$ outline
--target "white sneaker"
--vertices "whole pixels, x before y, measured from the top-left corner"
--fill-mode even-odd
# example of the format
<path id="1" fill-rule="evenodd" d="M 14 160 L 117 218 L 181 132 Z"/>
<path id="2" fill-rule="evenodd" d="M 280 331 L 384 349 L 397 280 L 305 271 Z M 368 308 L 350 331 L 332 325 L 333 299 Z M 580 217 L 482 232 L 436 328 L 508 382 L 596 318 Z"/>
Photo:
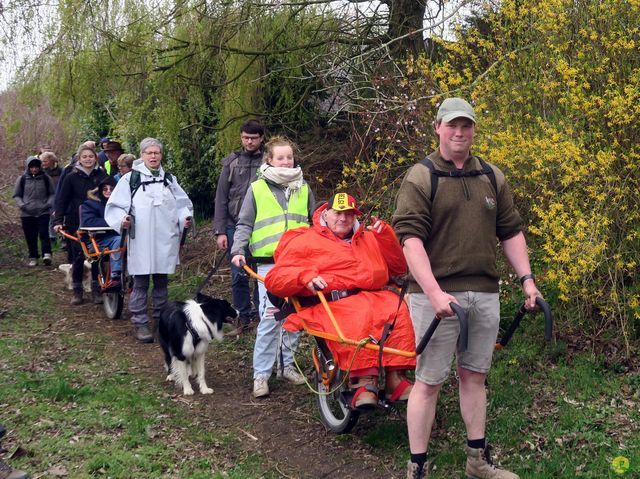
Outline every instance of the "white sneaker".
<path id="1" fill-rule="evenodd" d="M 286 366 L 282 372 L 278 371 L 278 377 L 282 377 L 286 379 L 290 382 L 297 385 L 303 384 L 305 383 L 305 379 L 298 371 L 294 365 Z"/>
<path id="2" fill-rule="evenodd" d="M 51 254 L 47 253 L 43 255 L 43 261 L 44 265 L 48 266 L 52 264 L 52 258 Z"/>
<path id="3" fill-rule="evenodd" d="M 29 267 L 33 267 L 37 266 L 37 262 L 38 263 L 36 258 L 30 258 L 28 262 L 28 265 Z"/>
<path id="4" fill-rule="evenodd" d="M 258 376 L 254 379 L 253 388 L 253 395 L 255 398 L 264 397 L 269 395 L 268 378 L 265 376 Z"/>

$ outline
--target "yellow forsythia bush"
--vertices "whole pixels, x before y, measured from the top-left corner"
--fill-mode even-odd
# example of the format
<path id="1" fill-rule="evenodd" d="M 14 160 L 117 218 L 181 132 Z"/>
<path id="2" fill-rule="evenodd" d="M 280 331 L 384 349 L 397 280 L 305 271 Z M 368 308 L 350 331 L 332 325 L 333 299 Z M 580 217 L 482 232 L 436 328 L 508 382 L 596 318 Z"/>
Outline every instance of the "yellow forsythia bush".
<path id="1" fill-rule="evenodd" d="M 456 41 L 440 41 L 437 55 L 408 61 L 400 78 L 381 79 L 374 87 L 385 90 L 387 102 L 378 101 L 375 115 L 371 112 L 362 120 L 375 135 L 371 159 L 377 165 L 351 164 L 345 172 L 345 183 L 356 181 L 366 190 L 384 171 L 392 188 L 384 198 L 390 200 L 403 171 L 435 146 L 431 125 L 438 103 L 447 96 L 463 96 L 474 103 L 479 119 L 474 152 L 505 171 L 515 195 L 518 208 L 525 218 L 532 260 L 543 290 L 552 303 L 562 327 L 596 333 L 609 332 L 621 338 L 629 353 L 631 340 L 640 336 L 640 292 L 638 259 L 640 255 L 640 211 L 638 197 L 640 186 L 640 16 L 640 3 L 636 0 L 583 0 L 579 5 L 569 0 L 540 0 L 536 2 L 502 1 L 496 10 L 487 10 L 480 21 L 459 26 Z M 369 187 L 371 202 L 382 204 L 380 190 Z M 403 109 L 394 106 L 405 98 Z"/>

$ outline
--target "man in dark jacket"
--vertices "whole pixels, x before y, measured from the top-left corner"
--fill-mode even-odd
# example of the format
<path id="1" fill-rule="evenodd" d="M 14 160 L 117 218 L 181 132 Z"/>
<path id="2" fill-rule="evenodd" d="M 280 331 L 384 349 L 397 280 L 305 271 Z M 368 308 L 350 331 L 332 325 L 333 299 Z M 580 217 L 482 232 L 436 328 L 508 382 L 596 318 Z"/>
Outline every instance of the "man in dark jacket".
<path id="1" fill-rule="evenodd" d="M 256 172 L 262 163 L 264 130 L 263 126 L 256 120 L 249 120 L 240 127 L 240 137 L 242 144 L 242 149 L 232 153 L 222 160 L 223 167 L 219 177 L 216 191 L 214 221 L 214 231 L 218 248 L 224 250 L 232 248 L 234 235 L 240 209 L 250 183 L 257 179 Z M 251 298 L 248 278 L 243 274 L 241 269 L 232 264 L 231 268 L 232 276 L 232 293 L 234 305 L 240 314 L 240 325 L 245 328 L 250 322 L 252 314 L 251 307 Z M 254 298 L 256 308 L 258 300 Z M 253 292 L 255 298 L 257 287 Z"/>
<path id="2" fill-rule="evenodd" d="M 36 156 L 29 156 L 25 162 L 25 173 L 17 179 L 14 190 L 13 197 L 21 211 L 21 221 L 29 253 L 29 267 L 37 266 L 39 256 L 38 251 L 38 236 L 40 239 L 44 265 L 50 265 L 52 260 L 49 233 L 49 224 L 54 195 L 54 187 L 52 181 L 42 170 L 42 163 Z"/>

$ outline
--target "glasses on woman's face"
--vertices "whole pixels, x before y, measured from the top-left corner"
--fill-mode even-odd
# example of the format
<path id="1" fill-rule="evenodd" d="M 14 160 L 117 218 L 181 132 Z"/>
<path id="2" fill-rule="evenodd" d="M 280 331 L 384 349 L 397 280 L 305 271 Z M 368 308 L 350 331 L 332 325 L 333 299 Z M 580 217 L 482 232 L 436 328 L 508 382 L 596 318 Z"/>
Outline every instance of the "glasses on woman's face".
<path id="1" fill-rule="evenodd" d="M 113 190 L 113 187 L 111 186 L 105 186 L 102 188 L 102 192 L 108 192 Z"/>

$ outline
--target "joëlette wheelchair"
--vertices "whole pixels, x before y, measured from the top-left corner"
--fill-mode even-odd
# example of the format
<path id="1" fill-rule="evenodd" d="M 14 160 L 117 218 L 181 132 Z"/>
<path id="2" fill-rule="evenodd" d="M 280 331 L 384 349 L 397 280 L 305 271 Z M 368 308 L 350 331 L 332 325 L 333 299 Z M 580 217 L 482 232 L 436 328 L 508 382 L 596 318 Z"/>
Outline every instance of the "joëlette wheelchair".
<path id="1" fill-rule="evenodd" d="M 120 319 L 123 310 L 125 293 L 128 289 L 129 280 L 126 274 L 126 260 L 127 230 L 123 229 L 120 239 L 119 249 L 104 249 L 98 243 L 96 235 L 115 232 L 107 227 L 84 227 L 80 226 L 74 236 L 63 229 L 59 233 L 71 241 L 79 243 L 86 260 L 91 263 L 98 262 L 98 282 L 100 286 L 103 300 L 103 308 L 107 317 L 111 319 Z M 120 283 L 116 287 L 110 286 L 111 268 L 109 255 L 117 252 L 122 254 L 122 270 Z"/>
<path id="2" fill-rule="evenodd" d="M 310 328 L 303 319 L 299 318 L 305 332 L 314 338 L 316 344 L 312 349 L 312 358 L 314 366 L 314 375 L 313 384 L 316 394 L 321 421 L 327 429 L 339 434 L 347 433 L 355 426 L 362 410 L 352 407 L 353 391 L 348 388 L 349 365 L 336 365 L 326 341 L 334 341 L 354 346 L 356 355 L 360 348 L 370 349 L 383 354 L 392 354 L 411 357 L 421 354 L 429 342 L 440 323 L 440 318 L 434 317 L 423 337 L 419 341 L 415 351 L 400 350 L 384 346 L 378 338 L 369 337 L 358 340 L 344 337 L 340 327 L 323 292 L 317 291 L 317 296 L 337 334 L 328 333 Z M 458 353 L 466 350 L 468 339 L 468 321 L 465 311 L 456 303 L 449 304 L 457 317 L 460 329 L 457 346 Z M 523 303 L 501 339 L 496 344 L 495 349 L 499 350 L 505 347 L 527 312 Z M 536 303 L 545 316 L 545 342 L 551 341 L 553 322 L 550 307 L 542 298 L 537 298 Z M 385 395 L 384 390 L 380 390 L 378 396 L 378 407 L 387 410 L 392 404 Z M 297 312 L 302 308 L 300 302 L 295 296 L 287 299 Z M 248 275 L 258 280 L 264 280 L 245 264 L 244 268 Z"/>
<path id="3" fill-rule="evenodd" d="M 384 339 L 371 336 L 359 339 L 345 337 L 340 326 L 333 313 L 323 291 L 317 291 L 317 296 L 337 334 L 312 329 L 301 317 L 300 321 L 305 332 L 314 338 L 315 343 L 311 352 L 314 369 L 313 389 L 315 390 L 321 420 L 327 429 L 339 434 L 349 432 L 355 425 L 363 410 L 352 406 L 352 402 L 354 391 L 348 388 L 350 365 L 336 364 L 327 342 L 333 341 L 354 346 L 354 356 L 362 348 L 373 350 L 381 354 L 393 354 L 410 358 L 414 357 L 422 351 L 435 331 L 439 320 L 434 319 L 429 330 L 420 343 L 419 349 L 412 351 L 401 350 L 384 346 Z M 451 304 L 458 316 L 461 331 L 458 346 L 466 349 L 467 325 L 467 319 L 463 310 L 456 304 Z M 378 409 L 388 409 L 393 405 L 382 388 L 378 392 Z M 302 308 L 299 299 L 295 297 L 287 298 L 288 304 L 298 311 Z M 248 275 L 258 280 L 264 280 L 245 264 L 244 268 Z"/>

